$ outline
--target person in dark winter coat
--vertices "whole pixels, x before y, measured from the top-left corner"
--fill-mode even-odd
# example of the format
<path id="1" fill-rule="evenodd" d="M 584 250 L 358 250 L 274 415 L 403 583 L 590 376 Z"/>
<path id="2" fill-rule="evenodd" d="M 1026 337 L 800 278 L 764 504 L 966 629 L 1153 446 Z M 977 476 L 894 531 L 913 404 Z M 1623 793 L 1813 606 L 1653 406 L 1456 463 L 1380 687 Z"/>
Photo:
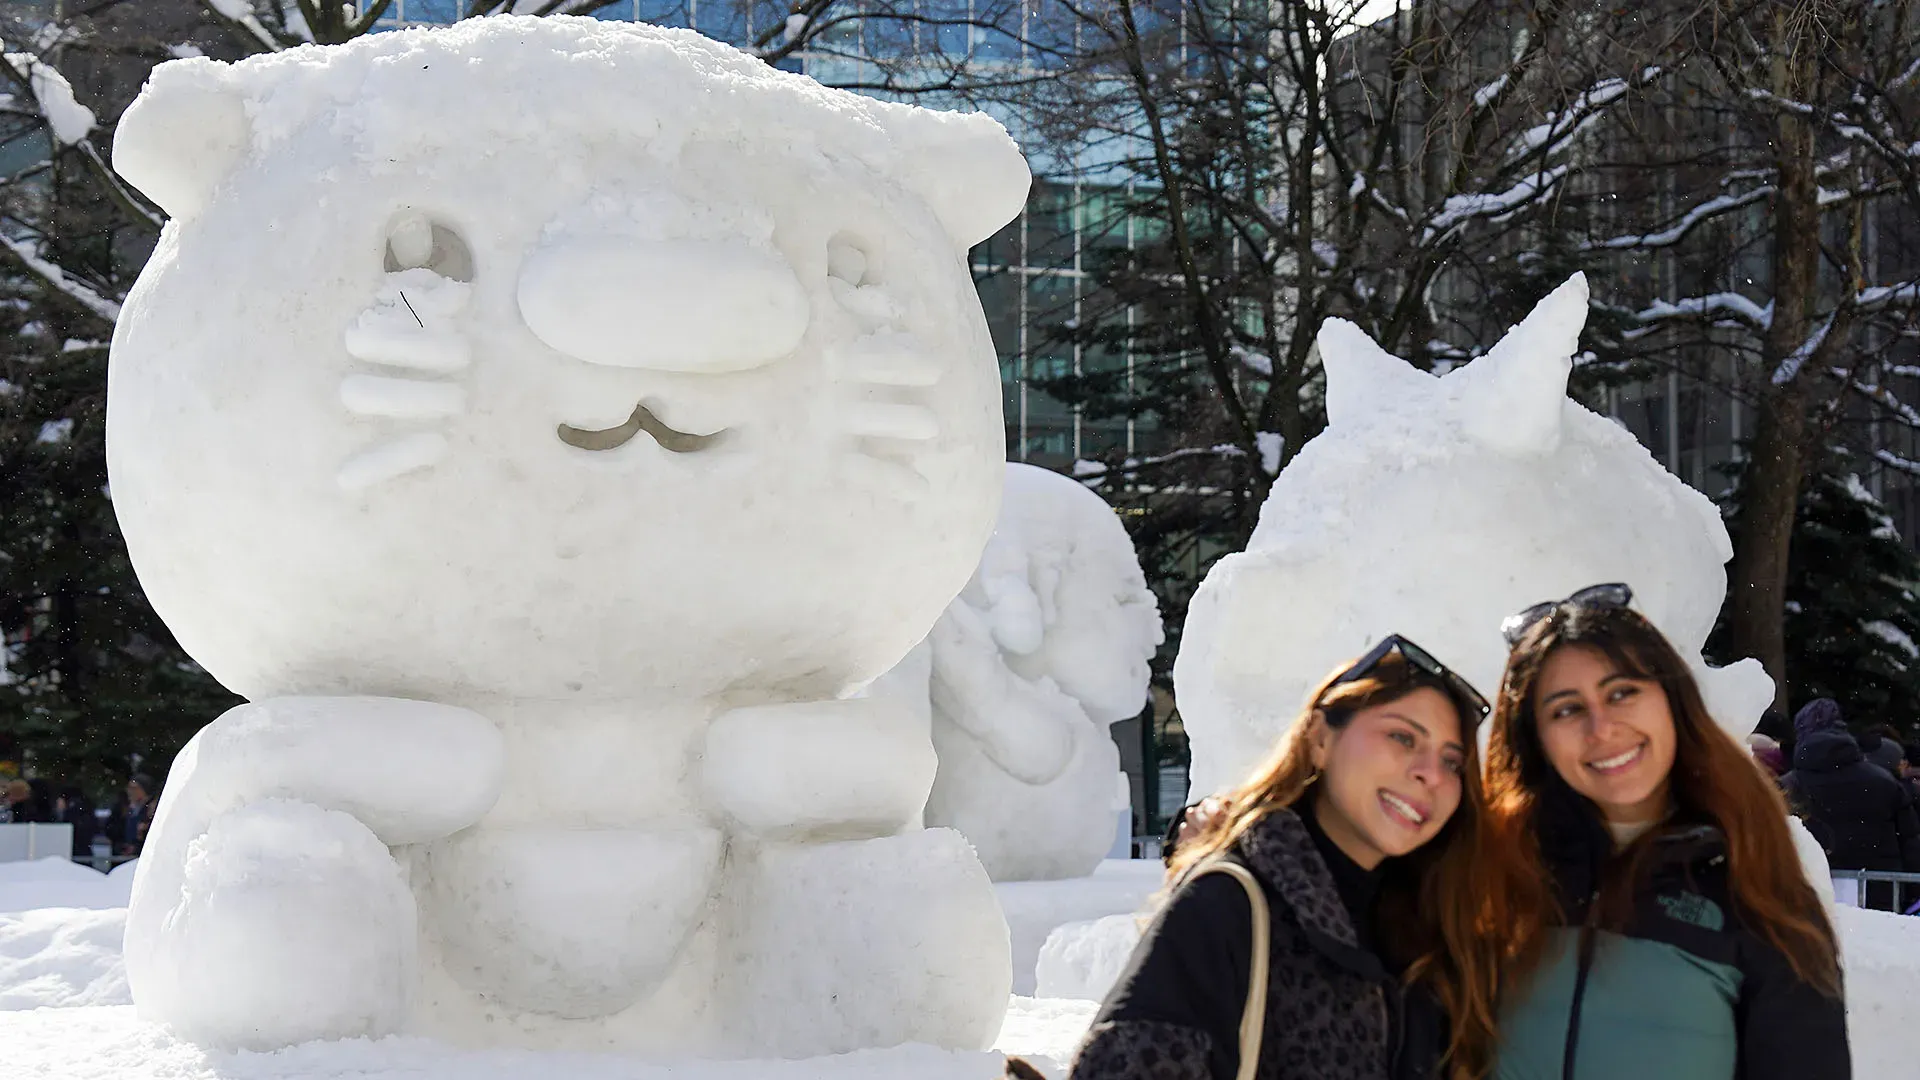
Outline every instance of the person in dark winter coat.
<path id="1" fill-rule="evenodd" d="M 1492 721 L 1488 752 L 1489 829 L 1496 849 L 1522 853 L 1488 875 L 1486 919 L 1511 950 L 1500 1008 L 1497 1080 L 1849 1080 L 1851 1062 L 1836 940 L 1821 901 L 1801 871 L 1781 794 L 1709 714 L 1688 665 L 1658 631 L 1630 607 L 1631 591 L 1617 586 L 1530 609 L 1503 628 L 1513 646 Z"/>
<path id="2" fill-rule="evenodd" d="M 1253 1073 L 1259 1080 L 1418 1080 L 1438 1075 L 1477 1076 L 1491 1053 L 1494 951 L 1477 952 L 1471 922 L 1480 801 L 1474 730 L 1486 707 L 1477 692 L 1415 645 L 1395 635 L 1318 687 L 1280 752 L 1239 789 L 1220 800 L 1207 828 L 1184 837 L 1170 873 L 1175 885 L 1091 1027 L 1072 1068 L 1072 1080 L 1234 1080 L 1242 1067 L 1241 1027 L 1253 972 L 1254 908 L 1243 883 L 1210 868 L 1226 860 L 1250 870 L 1269 908 L 1270 945 L 1263 1027 Z"/>
<path id="3" fill-rule="evenodd" d="M 1903 754 L 1896 734 L 1890 737 L 1886 725 L 1877 725 L 1855 736 L 1863 755 L 1869 762 L 1898 777 L 1900 773 Z"/>
<path id="4" fill-rule="evenodd" d="M 49 823 L 53 820 L 51 806 L 34 787 L 32 782 L 22 779 L 8 781 L 5 791 L 6 798 L 10 805 L 9 821 L 13 823 Z"/>
<path id="5" fill-rule="evenodd" d="M 72 856 L 77 859 L 92 857 L 92 844 L 99 831 L 99 823 L 83 792 L 76 786 L 69 785 L 61 788 L 55 802 L 55 820 L 72 825 Z"/>
<path id="6" fill-rule="evenodd" d="M 1796 736 L 1793 770 L 1782 779 L 1789 798 L 1806 819 L 1810 832 L 1826 847 L 1829 864 L 1837 870 L 1920 871 L 1920 816 L 1916 816 L 1912 790 L 1866 758 L 1844 723 L 1838 704 L 1829 699 L 1818 699 L 1803 707 L 1795 718 Z M 1868 905 L 1883 910 L 1893 909 L 1893 888 L 1877 883 L 1868 887 Z"/>
<path id="7" fill-rule="evenodd" d="M 107 833 L 113 854 L 125 857 L 136 857 L 141 853 L 156 807 L 154 781 L 145 774 L 136 774 L 129 781 L 122 796 L 111 810 L 106 826 Z"/>

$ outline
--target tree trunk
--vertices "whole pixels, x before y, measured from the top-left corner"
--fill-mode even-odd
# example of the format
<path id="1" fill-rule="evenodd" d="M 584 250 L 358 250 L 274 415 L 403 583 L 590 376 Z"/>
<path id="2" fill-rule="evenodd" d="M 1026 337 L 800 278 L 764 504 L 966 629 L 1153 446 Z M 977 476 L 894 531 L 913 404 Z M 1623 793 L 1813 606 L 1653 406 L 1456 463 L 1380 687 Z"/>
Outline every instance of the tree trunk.
<path id="1" fill-rule="evenodd" d="M 1729 633 L 1736 652 L 1760 659 L 1775 683 L 1775 703 L 1785 708 L 1788 698 L 1783 621 L 1789 550 L 1795 523 L 1798 497 L 1811 453 L 1808 411 L 1809 364 L 1787 365 L 1805 346 L 1814 327 L 1821 251 L 1814 131 L 1805 118 L 1790 109 L 1775 107 L 1773 118 L 1777 189 L 1772 201 L 1773 315 L 1765 337 L 1764 366 L 1758 377 L 1758 412 L 1729 587 Z M 1773 93 L 1792 101 L 1813 100 L 1814 50 L 1803 25 L 1776 10 L 1773 27 L 1774 50 L 1770 82 Z"/>

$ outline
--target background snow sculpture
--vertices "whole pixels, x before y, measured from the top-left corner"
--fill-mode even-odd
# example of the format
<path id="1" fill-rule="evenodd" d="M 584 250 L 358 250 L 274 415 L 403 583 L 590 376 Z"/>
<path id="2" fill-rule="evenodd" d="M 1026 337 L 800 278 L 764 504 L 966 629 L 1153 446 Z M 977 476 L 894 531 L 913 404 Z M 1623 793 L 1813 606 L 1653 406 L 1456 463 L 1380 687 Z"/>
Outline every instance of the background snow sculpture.
<path id="1" fill-rule="evenodd" d="M 1177 696 L 1193 752 L 1192 790 L 1198 794 L 1232 787 L 1266 756 L 1318 678 L 1392 631 L 1407 634 L 1492 696 L 1507 655 L 1497 627 L 1506 615 L 1589 584 L 1625 580 L 1635 589 L 1635 604 L 1691 659 L 1715 718 L 1738 736 L 1749 732 L 1772 697 L 1772 683 L 1755 660 L 1712 671 L 1697 659 L 1723 600 L 1730 540 L 1714 504 L 1663 469 L 1627 430 L 1566 398 L 1567 378 L 1587 309 L 1587 283 L 1578 275 L 1549 296 L 1486 355 L 1437 379 L 1389 355 L 1349 322 L 1329 319 L 1319 334 L 1330 425 L 1279 475 L 1246 550 L 1221 560 L 1208 574 L 1191 605 L 1175 670 Z"/>
<path id="2" fill-rule="evenodd" d="M 924 725 L 888 703 L 840 697 L 902 659 L 969 577 L 994 521 L 1003 437 L 994 354 L 963 255 L 1021 209 L 1030 177 L 999 124 L 832 92 L 691 33 L 585 19 L 487 18 L 222 64 L 196 58 L 162 65 L 118 127 L 115 166 L 173 216 L 115 332 L 108 395 L 109 462 L 116 507 L 142 586 L 189 653 L 251 702 L 210 724 L 181 755 L 140 866 L 127 923 L 127 971 L 139 1011 L 200 1042 L 248 1046 L 413 1030 L 463 1042 L 801 1056 L 909 1041 L 984 1048 L 1007 1004 L 1007 935 L 988 878 L 958 834 L 916 827 L 936 766 Z"/>
<path id="3" fill-rule="evenodd" d="M 1090 875 L 1115 842 L 1114 797 L 1120 758 L 1107 728 L 1139 713 L 1147 698 L 1150 660 L 1164 637 L 1159 615 L 1128 534 L 1106 502 L 1067 476 L 1025 464 L 1008 463 L 999 522 L 975 573 L 930 634 L 932 733 L 940 764 L 926 812 L 927 824 L 950 826 L 968 837 L 996 882 L 1077 877 Z"/>

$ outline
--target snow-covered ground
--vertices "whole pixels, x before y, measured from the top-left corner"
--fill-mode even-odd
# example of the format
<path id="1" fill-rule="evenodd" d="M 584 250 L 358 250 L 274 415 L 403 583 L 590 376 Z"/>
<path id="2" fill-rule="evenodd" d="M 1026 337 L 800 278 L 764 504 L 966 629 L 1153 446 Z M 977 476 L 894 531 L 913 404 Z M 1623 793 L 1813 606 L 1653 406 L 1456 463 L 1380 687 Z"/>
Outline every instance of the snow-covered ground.
<path id="1" fill-rule="evenodd" d="M 0 921 L 0 1055 L 10 1076 L 58 1076 L 68 1080 L 517 1080 L 530 1076 L 561 1076 L 589 1080 L 994 1080 L 1002 1074 L 1002 1054 L 1020 1054 L 1057 1079 L 1097 1006 L 1085 999 L 1013 997 L 994 1053 L 962 1053 L 912 1046 L 803 1061 L 699 1062 L 658 1063 L 622 1056 L 516 1050 L 470 1051 L 415 1037 L 311 1043 L 272 1053 L 207 1051 L 177 1040 L 161 1027 L 139 1021 L 130 1005 L 119 951 L 123 926 L 127 875 L 106 876 L 49 860 L 0 866 Z M 1837 917 L 1846 957 L 1855 1075 L 1867 1080 L 1920 1076 L 1908 1041 L 1920 1004 L 1920 920 L 1841 907 Z M 1065 924 L 1134 912 L 1160 885 L 1158 862 L 1107 862 L 1092 878 L 1067 882 L 1009 884 L 998 887 L 1013 933 L 1016 970 L 1021 986 L 1032 988 L 1036 955 L 1050 931 Z M 75 906 L 35 907 L 35 898 Z"/>

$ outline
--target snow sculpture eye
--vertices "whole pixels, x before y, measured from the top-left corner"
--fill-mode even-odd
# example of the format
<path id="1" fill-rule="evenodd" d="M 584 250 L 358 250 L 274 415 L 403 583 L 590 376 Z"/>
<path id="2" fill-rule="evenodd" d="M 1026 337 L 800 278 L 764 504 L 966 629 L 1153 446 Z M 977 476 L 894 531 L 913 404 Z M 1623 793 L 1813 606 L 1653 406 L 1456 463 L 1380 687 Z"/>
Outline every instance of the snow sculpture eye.
<path id="1" fill-rule="evenodd" d="M 471 250 L 462 237 L 452 229 L 417 212 L 408 211 L 396 217 L 388 229 L 383 268 L 389 273 L 418 268 L 428 269 L 450 280 L 471 283 L 474 277 L 474 266 Z"/>
<path id="2" fill-rule="evenodd" d="M 827 252 L 827 268 L 829 276 L 856 287 L 874 283 L 876 266 L 868 251 L 868 245 L 855 235 L 844 232 L 835 235 L 829 242 Z"/>

